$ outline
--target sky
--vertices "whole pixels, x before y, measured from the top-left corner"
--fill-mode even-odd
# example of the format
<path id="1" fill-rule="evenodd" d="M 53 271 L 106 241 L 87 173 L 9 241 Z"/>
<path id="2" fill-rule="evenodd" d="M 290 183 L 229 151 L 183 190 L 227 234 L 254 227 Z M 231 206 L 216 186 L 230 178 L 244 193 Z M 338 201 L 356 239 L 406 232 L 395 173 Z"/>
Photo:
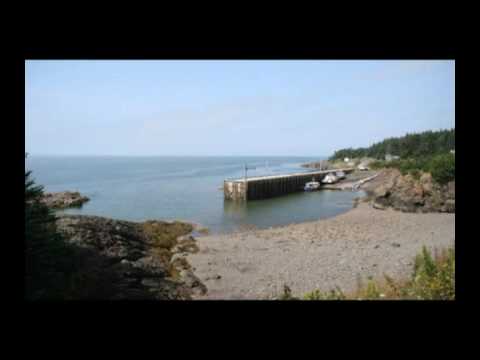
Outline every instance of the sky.
<path id="1" fill-rule="evenodd" d="M 368 146 L 385 138 L 429 130 L 455 128 L 455 61 L 351 61 L 277 61 L 180 61 L 119 61 L 53 61 L 33 60 L 25 62 L 25 150 L 33 155 L 115 155 L 138 156 L 148 155 L 203 156 L 328 156 L 339 148 Z"/>

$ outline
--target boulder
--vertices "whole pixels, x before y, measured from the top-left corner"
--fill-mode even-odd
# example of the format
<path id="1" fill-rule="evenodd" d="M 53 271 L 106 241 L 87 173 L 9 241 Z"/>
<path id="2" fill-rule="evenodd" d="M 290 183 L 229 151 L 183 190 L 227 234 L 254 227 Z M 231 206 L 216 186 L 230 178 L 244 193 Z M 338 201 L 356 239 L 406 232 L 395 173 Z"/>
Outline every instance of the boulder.
<path id="1" fill-rule="evenodd" d="M 419 179 L 409 174 L 402 176 L 398 170 L 392 170 L 390 169 L 383 172 L 380 183 L 373 188 L 369 192 L 373 207 L 377 209 L 382 209 L 389 207 L 406 212 L 454 212 L 455 205 L 455 185 L 454 181 L 446 185 L 442 186 L 433 181 L 431 174 L 423 172 Z M 446 200 L 451 200 L 447 204 Z"/>
<path id="2" fill-rule="evenodd" d="M 386 196 L 390 195 L 390 188 L 385 184 L 386 185 L 382 185 L 375 189 L 374 189 L 373 193 L 374 197 L 388 197 Z"/>
<path id="3" fill-rule="evenodd" d="M 375 200 L 374 202 L 373 200 L 373 205 L 372 203 L 373 208 L 381 210 L 385 210 L 385 206 L 379 202 Z"/>

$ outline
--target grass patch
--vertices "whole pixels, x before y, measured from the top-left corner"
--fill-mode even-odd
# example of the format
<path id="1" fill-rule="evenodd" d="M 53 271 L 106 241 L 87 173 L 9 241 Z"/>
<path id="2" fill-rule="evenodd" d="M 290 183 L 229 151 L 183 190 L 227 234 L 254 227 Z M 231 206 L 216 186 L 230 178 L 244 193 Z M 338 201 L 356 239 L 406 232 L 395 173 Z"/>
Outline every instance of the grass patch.
<path id="1" fill-rule="evenodd" d="M 178 279 L 179 273 L 177 266 L 182 265 L 185 267 L 185 264 L 179 264 L 178 260 L 174 265 L 170 262 L 173 255 L 171 250 L 178 244 L 177 238 L 181 236 L 186 235 L 193 231 L 193 226 L 190 224 L 177 221 L 171 222 L 151 221 L 145 221 L 142 225 L 143 230 L 148 238 L 152 240 L 153 248 L 150 250 L 152 255 L 160 259 L 163 263 L 171 278 Z"/>
<path id="2" fill-rule="evenodd" d="M 145 233 L 152 241 L 155 247 L 166 249 L 170 249 L 177 244 L 177 238 L 180 236 L 185 235 L 193 231 L 193 226 L 190 224 L 176 221 L 171 223 L 156 221 L 147 221 L 141 225 Z"/>

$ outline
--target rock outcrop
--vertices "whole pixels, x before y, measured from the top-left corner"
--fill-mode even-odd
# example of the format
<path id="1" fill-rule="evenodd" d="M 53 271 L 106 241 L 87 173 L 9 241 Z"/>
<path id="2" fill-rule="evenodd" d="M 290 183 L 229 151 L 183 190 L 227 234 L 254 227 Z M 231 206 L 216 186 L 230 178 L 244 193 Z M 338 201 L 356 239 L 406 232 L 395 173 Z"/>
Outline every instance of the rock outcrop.
<path id="1" fill-rule="evenodd" d="M 455 181 L 450 182 L 446 185 L 442 185 L 435 182 L 429 173 L 424 173 L 418 178 L 414 178 L 411 174 L 403 175 L 396 169 L 389 169 L 383 171 L 378 182 L 366 190 L 374 208 L 383 209 L 389 207 L 406 212 L 455 212 Z"/>
<path id="2" fill-rule="evenodd" d="M 72 207 L 80 207 L 86 202 L 90 200 L 87 196 L 82 196 L 79 192 L 75 192 L 65 191 L 66 192 L 45 193 L 41 201 L 49 207 L 56 209 L 60 209 Z"/>
<path id="3" fill-rule="evenodd" d="M 192 226 L 186 223 L 174 222 L 151 221 L 140 223 L 112 219 L 94 216 L 72 215 L 63 215 L 57 218 L 57 228 L 69 244 L 77 250 L 79 273 L 83 273 L 86 290 L 77 296 L 84 299 L 146 299 L 158 300 L 179 299 L 191 299 L 192 293 L 206 293 L 206 288 L 194 274 L 185 257 L 190 252 L 198 251 L 194 238 L 188 235 L 192 230 Z"/>

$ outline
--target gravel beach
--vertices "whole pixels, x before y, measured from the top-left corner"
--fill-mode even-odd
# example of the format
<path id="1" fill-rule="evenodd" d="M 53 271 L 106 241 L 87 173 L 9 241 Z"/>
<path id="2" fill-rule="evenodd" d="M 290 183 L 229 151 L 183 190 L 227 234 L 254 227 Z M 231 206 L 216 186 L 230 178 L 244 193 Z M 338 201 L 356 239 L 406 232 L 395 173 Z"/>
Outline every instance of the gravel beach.
<path id="1" fill-rule="evenodd" d="M 442 248 L 454 245 L 455 239 L 455 213 L 405 213 L 389 209 L 385 210 L 374 209 L 367 203 L 361 202 L 356 208 L 333 218 L 261 230 L 254 230 L 237 233 L 199 237 L 197 241 L 200 251 L 187 257 L 195 273 L 208 288 L 206 295 L 195 297 L 199 299 L 268 299 L 277 297 L 282 293 L 284 285 L 288 285 L 294 295 L 301 295 L 316 289 L 327 291 L 337 286 L 346 292 L 355 291 L 360 277 L 365 282 L 369 277 L 381 279 L 384 274 L 397 278 L 411 274 L 414 258 L 424 245 L 430 248 Z"/>

